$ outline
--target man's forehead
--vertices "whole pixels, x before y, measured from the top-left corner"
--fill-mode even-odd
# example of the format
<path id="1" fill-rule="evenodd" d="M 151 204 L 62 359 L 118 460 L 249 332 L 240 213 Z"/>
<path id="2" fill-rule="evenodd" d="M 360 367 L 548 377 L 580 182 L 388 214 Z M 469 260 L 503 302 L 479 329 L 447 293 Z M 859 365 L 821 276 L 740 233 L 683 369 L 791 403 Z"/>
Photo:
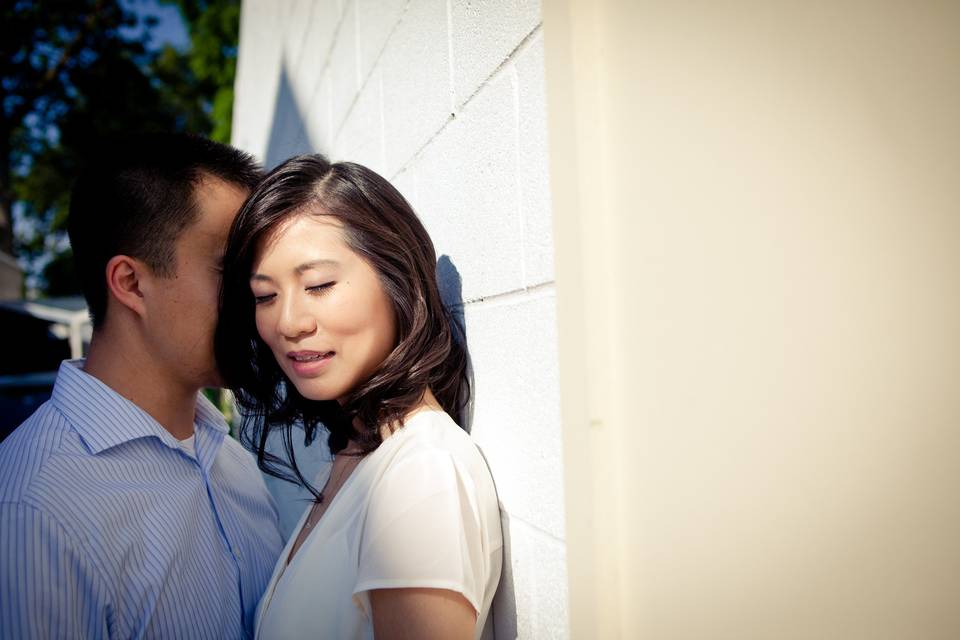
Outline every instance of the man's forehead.
<path id="1" fill-rule="evenodd" d="M 249 190 L 245 186 L 234 184 L 213 176 L 208 176 L 199 182 L 194 191 L 196 212 L 190 224 L 183 229 L 178 239 L 178 246 L 194 246 L 198 251 L 221 253 L 231 225 L 244 201 L 249 194 Z"/>
<path id="2" fill-rule="evenodd" d="M 251 191 L 247 186 L 226 180 L 217 176 L 207 173 L 202 173 L 200 179 L 195 183 L 194 190 L 194 197 L 198 205 L 202 204 L 206 201 L 212 200 L 237 199 L 245 200 Z"/>

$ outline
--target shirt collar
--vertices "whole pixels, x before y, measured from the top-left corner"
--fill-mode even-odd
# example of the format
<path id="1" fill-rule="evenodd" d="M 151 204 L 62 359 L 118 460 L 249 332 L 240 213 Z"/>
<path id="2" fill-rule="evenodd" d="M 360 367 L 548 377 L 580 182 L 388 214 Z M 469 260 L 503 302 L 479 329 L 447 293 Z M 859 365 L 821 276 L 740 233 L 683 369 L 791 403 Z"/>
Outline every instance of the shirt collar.
<path id="1" fill-rule="evenodd" d="M 52 400 L 56 407 L 68 420 L 92 453 L 96 454 L 123 443 L 146 437 L 155 437 L 169 447 L 176 448 L 179 442 L 149 414 L 98 379 L 82 370 L 84 359 L 62 361 L 52 393 Z M 221 414 L 202 394 L 198 394 L 194 425 L 226 433 L 228 428 Z"/>

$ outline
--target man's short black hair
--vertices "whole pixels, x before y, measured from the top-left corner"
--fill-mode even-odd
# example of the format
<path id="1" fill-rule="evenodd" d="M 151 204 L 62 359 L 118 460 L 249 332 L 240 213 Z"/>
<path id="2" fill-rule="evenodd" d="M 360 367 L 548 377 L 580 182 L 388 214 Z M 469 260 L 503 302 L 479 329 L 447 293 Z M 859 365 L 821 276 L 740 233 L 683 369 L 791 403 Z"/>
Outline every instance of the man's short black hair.
<path id="1" fill-rule="evenodd" d="M 73 188 L 67 225 L 75 263 L 82 289 L 86 298 L 94 328 L 100 327 L 105 319 L 107 303 L 106 264 L 115 255 L 127 255 L 144 261 L 153 271 L 162 276 L 173 275 L 175 268 L 175 244 L 181 233 L 196 220 L 198 209 L 195 196 L 196 188 L 203 179 L 214 177 L 248 190 L 255 188 L 264 174 L 249 154 L 199 136 L 170 133 L 152 133 L 127 136 L 122 140 L 106 141 L 102 149 L 89 159 Z"/>

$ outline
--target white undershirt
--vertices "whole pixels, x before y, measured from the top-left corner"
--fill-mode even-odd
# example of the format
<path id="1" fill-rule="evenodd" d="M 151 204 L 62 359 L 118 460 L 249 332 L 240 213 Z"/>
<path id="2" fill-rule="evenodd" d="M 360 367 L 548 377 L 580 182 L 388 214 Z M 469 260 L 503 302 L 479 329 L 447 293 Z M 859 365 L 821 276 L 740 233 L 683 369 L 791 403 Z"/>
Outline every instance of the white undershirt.
<path id="1" fill-rule="evenodd" d="M 195 434 L 188 438 L 183 440 L 178 441 L 179 448 L 185 453 L 192 458 L 196 458 L 195 445 Z"/>

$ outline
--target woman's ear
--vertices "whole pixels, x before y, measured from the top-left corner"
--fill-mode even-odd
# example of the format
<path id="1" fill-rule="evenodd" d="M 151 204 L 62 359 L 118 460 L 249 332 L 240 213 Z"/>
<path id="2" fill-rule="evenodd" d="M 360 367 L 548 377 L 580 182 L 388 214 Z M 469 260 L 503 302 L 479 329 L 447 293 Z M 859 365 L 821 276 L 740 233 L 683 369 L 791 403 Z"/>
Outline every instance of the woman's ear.
<path id="1" fill-rule="evenodd" d="M 120 304 L 134 312 L 139 316 L 144 317 L 146 310 L 143 292 L 141 291 L 142 279 L 146 274 L 147 267 L 143 262 L 125 255 L 117 255 L 109 260 L 106 267 L 106 282 L 109 293 Z"/>

